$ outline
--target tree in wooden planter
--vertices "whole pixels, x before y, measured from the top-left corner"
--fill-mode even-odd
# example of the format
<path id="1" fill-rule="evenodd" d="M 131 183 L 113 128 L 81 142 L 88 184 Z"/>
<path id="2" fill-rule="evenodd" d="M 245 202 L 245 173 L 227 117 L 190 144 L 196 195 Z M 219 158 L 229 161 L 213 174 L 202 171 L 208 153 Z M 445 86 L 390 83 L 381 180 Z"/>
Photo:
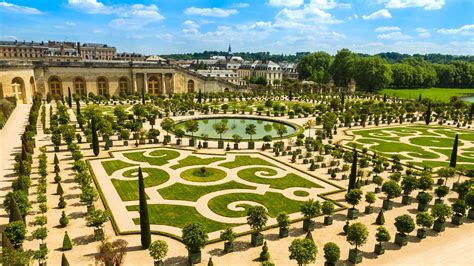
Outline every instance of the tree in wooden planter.
<path id="1" fill-rule="evenodd" d="M 413 190 L 417 188 L 418 184 L 418 182 L 415 176 L 411 175 L 407 175 L 402 179 L 401 186 L 403 190 L 402 204 L 404 205 L 408 205 L 411 204 L 411 198 L 410 194 L 414 191 Z"/>
<path id="2" fill-rule="evenodd" d="M 188 259 L 191 264 L 196 264 L 201 262 L 201 248 L 203 248 L 207 242 L 208 236 L 204 227 L 201 223 L 190 223 L 183 228 L 182 233 L 182 241 L 187 248 L 188 252 Z"/>
<path id="3" fill-rule="evenodd" d="M 254 124 L 247 124 L 245 130 L 245 134 L 249 135 L 250 139 L 250 141 L 248 143 L 248 149 L 254 149 L 255 147 L 255 142 L 253 142 L 252 137 L 252 136 L 256 134 L 256 125 Z"/>
<path id="4" fill-rule="evenodd" d="M 355 264 L 362 262 L 362 253 L 358 248 L 367 242 L 368 235 L 368 231 L 367 227 L 363 224 L 359 222 L 358 222 L 349 226 L 348 232 L 346 238 L 347 242 L 350 244 L 355 246 L 355 249 L 350 249 L 349 254 L 349 261 Z"/>
<path id="5" fill-rule="evenodd" d="M 365 200 L 369 205 L 365 207 L 365 214 L 372 214 L 373 212 L 373 208 L 372 204 L 374 204 L 376 200 L 376 196 L 374 192 L 367 192 L 365 196 Z"/>
<path id="6" fill-rule="evenodd" d="M 434 182 L 430 174 L 428 173 L 423 173 L 418 180 L 418 189 L 420 189 L 424 192 L 428 191 L 426 190 L 431 190 L 433 187 Z"/>
<path id="7" fill-rule="evenodd" d="M 474 220 L 474 190 L 471 190 L 465 195 L 464 200 L 465 202 L 469 208 L 468 214 L 468 218 L 472 220 Z"/>
<path id="8" fill-rule="evenodd" d="M 67 250 L 71 250 L 72 248 L 72 243 L 70 238 L 66 230 L 63 238 L 62 250 L 66 251 Z"/>
<path id="9" fill-rule="evenodd" d="M 170 142 L 171 141 L 171 137 L 169 134 L 170 131 L 174 128 L 174 124 L 175 124 L 174 120 L 168 117 L 165 117 L 160 124 L 161 128 L 166 131 L 166 135 L 164 137 L 164 141 L 166 144 Z"/>
<path id="10" fill-rule="evenodd" d="M 156 240 L 151 243 L 148 249 L 149 251 L 150 256 L 152 257 L 154 262 L 154 266 L 164 266 L 163 260 L 166 256 L 168 251 L 168 246 L 166 242 L 162 240 Z"/>
<path id="11" fill-rule="evenodd" d="M 433 229 L 438 232 L 443 232 L 445 229 L 445 225 L 446 219 L 450 218 L 453 214 L 452 208 L 449 206 L 445 204 L 435 204 L 431 209 L 431 214 L 435 220 Z"/>
<path id="12" fill-rule="evenodd" d="M 421 212 L 416 215 L 416 224 L 421 227 L 417 231 L 417 238 L 422 239 L 426 238 L 426 228 L 431 228 L 432 225 L 433 227 L 434 219 L 429 212 Z"/>
<path id="13" fill-rule="evenodd" d="M 194 120 L 188 120 L 184 123 L 184 127 L 186 132 L 190 132 L 192 137 L 191 138 L 189 141 L 189 146 L 194 147 L 195 145 L 194 133 L 198 131 L 199 129 L 199 125 L 198 121 L 193 119 Z"/>
<path id="14" fill-rule="evenodd" d="M 89 184 L 82 186 L 82 189 L 80 197 L 80 202 L 84 203 L 87 207 L 87 211 L 89 214 L 92 210 L 93 212 L 93 205 L 95 201 L 97 201 L 99 195 L 95 188 L 93 187 Z"/>
<path id="15" fill-rule="evenodd" d="M 459 184 L 455 187 L 454 191 L 458 193 L 458 198 L 460 199 L 464 199 L 465 195 L 470 191 L 472 190 L 472 185 L 471 180 L 467 180 Z"/>
<path id="16" fill-rule="evenodd" d="M 346 195 L 345 193 L 345 201 L 349 204 L 353 206 L 353 207 L 348 209 L 348 211 L 347 215 L 348 219 L 357 219 L 359 215 L 359 212 L 356 206 L 360 201 L 362 199 L 363 191 L 357 188 L 355 188 L 350 190 Z"/>
<path id="17" fill-rule="evenodd" d="M 47 248 L 41 248 L 40 250 L 34 251 L 33 256 L 34 259 L 38 260 L 38 265 L 41 266 L 46 266 L 46 262 L 47 258 L 48 250 Z"/>
<path id="18" fill-rule="evenodd" d="M 455 168 L 449 167 L 445 167 L 438 169 L 436 172 L 440 178 L 439 180 L 438 178 L 438 185 L 443 185 L 447 186 L 448 179 L 455 176 L 456 172 Z M 443 179 L 444 177 L 444 181 Z"/>
<path id="19" fill-rule="evenodd" d="M 405 246 L 407 243 L 407 235 L 415 229 L 415 223 L 410 215 L 406 214 L 402 215 L 395 218 L 395 222 L 394 224 L 397 229 L 398 232 L 395 237 L 395 244 L 396 244 L 401 247 L 401 246 Z"/>
<path id="20" fill-rule="evenodd" d="M 68 217 L 63 210 L 60 218 L 59 220 L 60 226 L 61 227 L 66 227 L 69 222 L 69 218 Z"/>
<path id="21" fill-rule="evenodd" d="M 467 205 L 464 200 L 459 199 L 457 200 L 452 205 L 452 209 L 454 213 L 454 214 L 452 217 L 452 223 L 459 226 L 463 224 L 462 218 L 465 216 L 467 208 Z"/>
<path id="22" fill-rule="evenodd" d="M 217 134 L 219 134 L 218 148 L 223 150 L 224 142 L 222 139 L 222 135 L 226 133 L 229 129 L 226 123 L 222 122 L 221 122 L 213 125 L 213 128 Z"/>
<path id="23" fill-rule="evenodd" d="M 263 206 L 252 206 L 248 209 L 247 214 L 247 223 L 251 228 L 254 231 L 251 236 L 251 243 L 254 247 L 263 245 L 263 235 L 260 233 L 262 229 L 266 224 L 268 220 L 268 214 L 266 210 Z"/>
<path id="24" fill-rule="evenodd" d="M 377 175 L 375 175 L 373 179 L 373 182 L 377 185 L 375 189 L 375 193 L 377 193 L 381 192 L 381 187 L 383 183 L 383 178 L 381 176 Z"/>
<path id="25" fill-rule="evenodd" d="M 233 134 L 232 137 L 234 144 L 234 149 L 237 150 L 239 149 L 239 144 L 242 140 L 242 137 L 241 136 L 237 134 Z"/>
<path id="26" fill-rule="evenodd" d="M 334 266 L 340 258 L 340 249 L 338 245 L 332 242 L 329 242 L 325 244 L 323 249 L 324 251 L 324 257 L 326 261 L 325 264 L 325 266 Z"/>
<path id="27" fill-rule="evenodd" d="M 124 129 L 120 130 L 120 136 L 123 141 L 123 145 L 126 146 L 128 146 L 130 135 L 130 131 L 127 129 Z"/>
<path id="28" fill-rule="evenodd" d="M 290 254 L 289 259 L 292 260 L 296 260 L 298 265 L 299 266 L 305 265 L 316 262 L 317 251 L 317 247 L 313 240 L 307 239 L 294 239 L 288 249 Z"/>
<path id="29" fill-rule="evenodd" d="M 388 180 L 390 181 L 385 182 L 382 187 L 382 191 L 386 194 L 387 198 L 387 199 L 383 201 L 383 209 L 386 210 L 391 210 L 393 207 L 393 203 L 391 199 L 401 196 L 402 192 L 402 189 L 400 185 L 396 182 L 392 180 Z"/>
<path id="30" fill-rule="evenodd" d="M 429 193 L 425 192 L 422 192 L 418 194 L 416 199 L 418 200 L 418 211 L 427 211 L 428 209 L 428 205 L 430 201 L 431 201 L 433 197 Z"/>
<path id="31" fill-rule="evenodd" d="M 279 229 L 279 237 L 282 238 L 287 237 L 289 232 L 290 219 L 289 218 L 288 214 L 285 212 L 279 212 L 276 218 L 278 223 Z"/>
<path id="32" fill-rule="evenodd" d="M 4 233 L 8 238 L 14 247 L 17 249 L 21 247 L 23 242 L 25 239 L 27 230 L 25 224 L 21 221 L 15 221 L 7 224 L 5 228 Z"/>
<path id="33" fill-rule="evenodd" d="M 335 207 L 334 203 L 330 200 L 327 200 L 322 204 L 321 209 L 323 214 L 325 215 L 324 220 L 324 224 L 326 225 L 330 225 L 333 223 L 333 219 L 332 215 L 333 215 L 335 211 Z"/>
<path id="34" fill-rule="evenodd" d="M 435 199 L 435 205 L 444 203 L 443 197 L 445 197 L 449 192 L 449 188 L 447 186 L 443 185 L 437 187 L 434 191 L 436 195 L 439 198 Z"/>
<path id="35" fill-rule="evenodd" d="M 102 241 L 98 248 L 98 253 L 96 256 L 96 263 L 101 263 L 105 265 L 123 265 L 123 259 L 126 253 L 128 242 L 122 239 L 118 239 L 112 242 L 106 241 Z"/>
<path id="36" fill-rule="evenodd" d="M 104 239 L 104 233 L 102 228 L 104 223 L 108 221 L 110 216 L 109 212 L 106 210 L 107 211 L 97 210 L 93 210 L 86 218 L 87 222 L 87 226 L 94 227 L 95 241 L 99 241 Z"/>
<path id="37" fill-rule="evenodd" d="M 32 232 L 32 236 L 36 239 L 41 241 L 40 245 L 40 249 L 45 248 L 46 248 L 46 244 L 44 242 L 48 234 L 48 231 L 46 227 L 42 226 L 36 229 Z"/>
<path id="38" fill-rule="evenodd" d="M 377 229 L 376 237 L 376 241 L 379 243 L 375 245 L 374 253 L 378 254 L 376 255 L 381 255 L 385 253 L 385 249 L 383 246 L 383 242 L 387 242 L 390 241 L 391 237 L 389 232 L 385 227 L 381 226 L 380 225 Z"/>
<path id="39" fill-rule="evenodd" d="M 321 214 L 321 205 L 319 201 L 316 201 L 312 199 L 309 199 L 308 201 L 301 205 L 301 206 L 300 210 L 304 217 L 303 224 L 303 228 L 306 232 L 308 231 L 312 231 L 314 228 L 314 224 L 312 220 L 310 220 L 320 214 Z"/>
<path id="40" fill-rule="evenodd" d="M 220 239 L 223 241 L 225 241 L 224 246 L 224 252 L 227 253 L 233 252 L 234 248 L 234 243 L 233 243 L 236 237 L 236 235 L 233 231 L 231 227 L 227 227 L 224 231 L 221 231 L 220 235 Z"/>
<path id="41" fill-rule="evenodd" d="M 272 136 L 270 135 L 264 135 L 262 139 L 264 143 L 264 147 L 263 145 L 264 148 L 261 150 L 269 149 L 271 146 L 270 142 L 272 141 Z"/>

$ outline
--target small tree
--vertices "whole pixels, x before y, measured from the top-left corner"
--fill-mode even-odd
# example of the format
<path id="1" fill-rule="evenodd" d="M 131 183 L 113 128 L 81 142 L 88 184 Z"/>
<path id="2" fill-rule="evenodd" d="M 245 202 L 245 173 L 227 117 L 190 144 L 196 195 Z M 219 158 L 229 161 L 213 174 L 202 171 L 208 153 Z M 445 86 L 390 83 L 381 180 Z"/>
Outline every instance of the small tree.
<path id="1" fill-rule="evenodd" d="M 348 209 L 348 213 L 347 215 L 349 219 L 356 219 L 358 216 L 358 210 L 356 209 L 356 205 L 360 202 L 363 193 L 362 190 L 361 190 L 357 188 L 353 188 L 355 189 L 351 189 L 348 193 L 345 194 L 345 201 L 354 207 Z"/>
<path id="2" fill-rule="evenodd" d="M 93 152 L 95 156 L 99 156 L 98 155 L 100 151 L 99 146 L 99 142 L 97 134 L 96 124 L 95 119 L 96 118 L 92 117 L 91 122 L 92 144 Z"/>
<path id="3" fill-rule="evenodd" d="M 339 260 L 340 256 L 340 249 L 338 245 L 332 242 L 329 242 L 324 245 L 324 258 L 326 259 L 326 263 L 328 266 L 333 265 Z"/>
<path id="4" fill-rule="evenodd" d="M 64 253 L 62 253 L 61 262 L 61 266 L 70 266 L 70 265 Z"/>
<path id="5" fill-rule="evenodd" d="M 160 264 L 165 257 L 168 251 L 168 246 L 166 242 L 162 240 L 156 240 L 151 243 L 148 249 L 149 249 L 149 253 L 150 255 L 153 259 L 155 263 L 156 264 Z"/>
<path id="6" fill-rule="evenodd" d="M 307 231 L 312 230 L 312 223 L 311 219 L 315 217 L 321 213 L 321 204 L 317 201 L 312 200 L 314 199 L 310 199 L 302 205 L 300 209 L 300 210 L 303 215 L 305 219 L 304 225 L 304 229 Z"/>
<path id="7" fill-rule="evenodd" d="M 445 204 L 436 204 L 432 207 L 431 211 L 431 215 L 437 220 L 434 221 L 443 223 L 447 220 L 446 219 L 452 216 L 453 212 L 451 207 Z"/>
<path id="8" fill-rule="evenodd" d="M 38 240 L 41 240 L 41 244 L 44 244 L 44 240 L 45 240 L 48 234 L 48 231 L 46 227 L 41 226 L 33 231 L 32 234 L 33 237 Z"/>
<path id="9" fill-rule="evenodd" d="M 369 202 L 369 207 L 371 207 L 371 204 L 374 204 L 376 200 L 376 196 L 374 192 L 367 192 L 365 196 L 365 200 L 368 204 Z"/>
<path id="10" fill-rule="evenodd" d="M 322 204 L 321 209 L 323 214 L 326 215 L 324 219 L 324 223 L 327 225 L 332 224 L 332 215 L 333 215 L 335 210 L 335 206 L 333 202 L 331 200 L 327 200 Z"/>
<path id="11" fill-rule="evenodd" d="M 395 237 L 395 244 L 399 245 L 400 246 L 405 246 L 407 243 L 407 238 L 406 236 L 415 229 L 415 223 L 411 216 L 407 214 L 403 215 L 402 215 L 395 218 L 395 222 L 394 224 L 397 229 L 398 232 Z"/>
<path id="12" fill-rule="evenodd" d="M 59 221 L 61 227 L 63 227 L 67 226 L 68 222 L 69 224 L 69 219 L 63 210 L 60 218 Z"/>
<path id="13" fill-rule="evenodd" d="M 434 219 L 428 212 L 421 212 L 416 215 L 416 224 L 422 228 L 418 229 L 417 236 L 419 239 L 425 238 L 426 234 L 426 229 L 424 228 L 430 228 L 432 225 L 433 227 Z"/>
<path id="14" fill-rule="evenodd" d="M 101 229 L 104 223 L 107 222 L 110 216 L 109 212 L 107 211 L 108 210 L 104 211 L 97 209 L 98 210 L 93 210 L 86 218 L 87 222 L 87 226 L 95 227 L 97 229 Z"/>
<path id="15" fill-rule="evenodd" d="M 247 222 L 250 226 L 255 232 L 257 234 L 259 234 L 263 227 L 265 226 L 268 219 L 268 215 L 266 210 L 264 207 L 260 206 L 253 206 L 248 209 L 247 214 Z"/>
<path id="16" fill-rule="evenodd" d="M 284 237 L 288 236 L 288 230 L 290 223 L 291 222 L 287 213 L 285 212 L 279 212 L 276 218 L 278 223 L 279 229 L 279 237 Z"/>
<path id="17" fill-rule="evenodd" d="M 352 191 L 351 190 L 356 188 L 357 169 L 357 150 L 354 150 L 351 169 L 349 180 L 348 192 Z"/>
<path id="18" fill-rule="evenodd" d="M 377 219 L 376 217 L 376 222 L 374 222 L 378 225 L 384 225 L 385 221 L 384 217 L 384 213 L 382 209 L 381 209 L 378 214 Z"/>
<path id="19" fill-rule="evenodd" d="M 15 248 L 17 248 L 21 246 L 26 236 L 27 231 L 25 225 L 22 221 L 15 221 L 8 224 L 7 225 L 4 232 L 5 234 L 8 238 Z"/>
<path id="20" fill-rule="evenodd" d="M 298 265 L 300 266 L 315 262 L 316 261 L 317 249 L 316 245 L 313 240 L 305 239 L 294 239 L 289 247 L 289 252 L 290 254 L 289 259 L 292 260 L 296 260 Z"/>
<path id="21" fill-rule="evenodd" d="M 236 237 L 236 235 L 231 227 L 229 227 L 224 230 L 225 231 L 221 231 L 220 235 L 220 239 L 225 242 L 224 246 L 224 250 L 226 253 L 234 251 L 233 250 L 233 243 Z"/>
<path id="22" fill-rule="evenodd" d="M 358 248 L 367 242 L 368 235 L 368 231 L 367 227 L 363 224 L 359 222 L 358 222 L 349 226 L 348 233 L 346 239 L 350 244 L 355 246 L 355 250 L 358 251 Z"/>
<path id="23" fill-rule="evenodd" d="M 250 140 L 252 141 L 252 136 L 256 134 L 256 125 L 254 124 L 248 124 L 245 129 L 245 133 L 250 136 Z"/>
<path id="24" fill-rule="evenodd" d="M 400 196 L 402 192 L 402 189 L 398 183 L 392 180 L 385 182 L 382 187 L 382 191 L 386 194 L 387 198 L 388 199 L 384 200 L 383 207 L 386 211 L 392 209 L 393 204 L 391 201 L 391 199 L 395 198 Z"/>
<path id="25" fill-rule="evenodd" d="M 145 186 L 142 171 L 140 166 L 138 169 L 138 176 L 139 198 L 139 206 L 140 220 L 140 224 L 141 242 L 143 249 L 147 249 L 151 242 L 151 236 L 149 218 L 148 212 L 147 197 L 145 191 Z"/>
<path id="26" fill-rule="evenodd" d="M 200 253 L 200 249 L 204 247 L 208 238 L 208 236 L 203 225 L 200 223 L 192 223 L 185 226 L 182 231 L 182 240 L 185 245 L 189 251 L 190 255 L 196 253 Z M 200 255 L 199 257 L 199 262 L 200 260 Z"/>
<path id="27" fill-rule="evenodd" d="M 436 188 L 434 192 L 438 198 L 438 202 L 441 203 L 442 203 L 442 198 L 446 196 L 449 192 L 449 188 L 447 186 L 443 185 Z"/>
<path id="28" fill-rule="evenodd" d="M 64 235 L 63 241 L 62 248 L 64 251 L 69 250 L 73 249 L 72 248 L 72 243 L 68 234 L 67 231 L 66 231 Z"/>
<path id="29" fill-rule="evenodd" d="M 454 169 L 455 168 L 456 168 L 457 155 L 458 143 L 458 134 L 456 134 L 454 142 L 450 159 L 450 164 L 449 166 Z"/>
<path id="30" fill-rule="evenodd" d="M 118 239 L 113 242 L 102 241 L 98 248 L 98 253 L 96 256 L 96 261 L 101 262 L 106 265 L 114 265 L 118 266 L 123 263 L 123 259 L 126 253 L 126 249 L 128 245 L 127 241 L 120 239 Z"/>
<path id="31" fill-rule="evenodd" d="M 378 243 L 375 247 L 375 253 L 379 255 L 384 253 L 383 242 L 387 242 L 390 241 L 391 237 L 389 232 L 385 227 L 381 226 L 377 227 L 376 240 Z"/>

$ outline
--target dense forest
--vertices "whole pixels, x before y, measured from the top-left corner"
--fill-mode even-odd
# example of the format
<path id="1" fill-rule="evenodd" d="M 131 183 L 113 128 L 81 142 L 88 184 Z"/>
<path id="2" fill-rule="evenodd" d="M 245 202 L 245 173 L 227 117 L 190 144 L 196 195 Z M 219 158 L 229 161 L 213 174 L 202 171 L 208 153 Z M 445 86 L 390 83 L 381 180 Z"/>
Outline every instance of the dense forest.
<path id="1" fill-rule="evenodd" d="M 436 54 L 428 54 L 424 55 L 416 54 L 412 55 L 393 52 L 388 52 L 384 53 L 374 54 L 386 60 L 390 63 L 397 63 L 412 57 L 421 58 L 430 63 L 445 64 L 456 60 L 474 63 L 474 56 L 469 55 L 467 56 L 450 55 Z M 257 52 L 253 53 L 245 52 L 237 52 L 233 55 L 242 57 L 245 60 L 251 61 L 258 60 L 271 60 L 277 62 L 287 61 L 288 62 L 297 62 L 302 59 L 306 55 L 311 53 L 309 52 L 299 52 L 295 54 L 271 54 L 268 52 Z M 183 60 L 202 59 L 206 59 L 212 56 L 224 56 L 228 53 L 224 51 L 205 51 L 203 52 L 195 53 L 177 54 L 161 55 L 162 57 L 170 59 Z M 371 55 L 359 53 L 356 55 L 363 57 L 367 57 Z"/>

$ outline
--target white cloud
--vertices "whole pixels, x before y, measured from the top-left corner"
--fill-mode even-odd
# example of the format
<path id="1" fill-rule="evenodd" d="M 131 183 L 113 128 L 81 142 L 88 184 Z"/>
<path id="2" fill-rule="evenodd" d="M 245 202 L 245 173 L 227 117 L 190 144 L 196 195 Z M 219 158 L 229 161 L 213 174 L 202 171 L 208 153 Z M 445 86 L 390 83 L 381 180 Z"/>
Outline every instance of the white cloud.
<path id="1" fill-rule="evenodd" d="M 301 9 L 292 9 L 284 8 L 276 15 L 275 26 L 282 28 L 307 29 L 307 28 L 316 27 L 327 24 L 332 24 L 341 23 L 342 21 L 337 19 L 327 12 L 316 7 L 310 5 L 306 5 Z"/>
<path id="2" fill-rule="evenodd" d="M 17 5 L 3 1 L 1 2 L 0 3 L 0 12 L 12 13 L 23 14 L 32 15 L 43 14 L 43 12 L 35 8 L 25 6 Z"/>
<path id="3" fill-rule="evenodd" d="M 415 31 L 420 33 L 424 33 L 429 31 L 428 30 L 424 28 L 416 28 Z"/>
<path id="4" fill-rule="evenodd" d="M 211 8 L 206 8 L 188 7 L 184 12 L 185 14 L 190 15 L 206 16 L 213 17 L 227 17 L 231 15 L 239 13 L 238 12 L 238 11 L 234 9 Z"/>
<path id="5" fill-rule="evenodd" d="M 379 39 L 392 40 L 406 40 L 411 39 L 411 37 L 407 35 L 405 35 L 400 32 L 392 32 L 388 33 L 382 34 L 377 35 L 378 40 Z"/>
<path id="6" fill-rule="evenodd" d="M 237 25 L 236 28 L 240 30 L 267 30 L 272 29 L 273 25 L 272 22 L 268 22 L 261 21 L 248 25 Z"/>
<path id="7" fill-rule="evenodd" d="M 311 0 L 309 4 L 311 6 L 322 9 L 330 9 L 338 7 L 339 8 L 351 8 L 351 4 L 349 3 L 337 3 L 336 1 L 332 0 Z"/>
<path id="8" fill-rule="evenodd" d="M 98 0 L 68 0 L 68 6 L 71 8 L 78 10 L 82 12 L 93 14 L 110 14 L 114 11 L 112 7 L 107 6 L 102 3 L 97 1 Z"/>
<path id="9" fill-rule="evenodd" d="M 246 3 L 233 3 L 231 6 L 231 8 L 246 8 L 250 7 L 250 4 Z"/>
<path id="10" fill-rule="evenodd" d="M 470 35 L 474 34 L 474 24 L 468 24 L 459 28 L 445 29 L 440 29 L 439 28 L 438 33 L 445 34 L 449 34 L 453 35 L 457 34 L 464 35 Z"/>
<path id="11" fill-rule="evenodd" d="M 277 7 L 284 7 L 295 8 L 300 6 L 303 5 L 304 1 L 305 0 L 269 0 L 268 3 L 269 5 Z"/>
<path id="12" fill-rule="evenodd" d="M 372 20 L 382 18 L 391 18 L 392 16 L 388 10 L 386 9 L 382 9 L 377 11 L 369 15 L 364 15 L 361 17 L 365 20 Z"/>
<path id="13" fill-rule="evenodd" d="M 418 36 L 423 38 L 427 38 L 431 37 L 431 34 L 429 32 L 425 32 L 423 33 L 419 33 Z"/>
<path id="14" fill-rule="evenodd" d="M 183 22 L 182 27 L 183 25 L 183 33 L 188 34 L 195 34 L 199 33 L 199 31 L 200 25 L 195 22 L 191 20 L 186 20 L 188 21 Z"/>
<path id="15" fill-rule="evenodd" d="M 396 27 L 379 27 L 374 30 L 377 32 L 381 32 L 394 31 L 398 31 L 402 30 L 400 28 L 395 26 Z"/>
<path id="16" fill-rule="evenodd" d="M 400 8 L 421 7 L 422 7 L 426 10 L 437 10 L 442 8 L 445 4 L 445 0 L 388 0 L 385 6 L 387 8 L 394 8 L 392 9 Z"/>
<path id="17" fill-rule="evenodd" d="M 0 39 L 6 39 L 17 40 L 17 37 L 12 35 L 2 35 L 1 37 L 0 35 Z"/>

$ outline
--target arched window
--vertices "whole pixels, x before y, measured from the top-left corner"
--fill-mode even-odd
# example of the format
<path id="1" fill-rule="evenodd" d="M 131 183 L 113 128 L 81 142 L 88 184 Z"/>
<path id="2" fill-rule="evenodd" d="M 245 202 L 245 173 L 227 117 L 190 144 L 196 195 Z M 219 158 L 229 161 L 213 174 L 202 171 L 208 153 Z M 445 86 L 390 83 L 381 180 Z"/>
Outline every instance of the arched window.
<path id="1" fill-rule="evenodd" d="M 224 92 L 228 93 L 230 91 L 229 88 L 225 88 L 224 91 Z"/>
<path id="2" fill-rule="evenodd" d="M 102 77 L 100 77 L 99 79 L 98 77 L 97 84 L 98 94 L 104 96 L 108 95 L 108 84 L 106 79 Z"/>
<path id="3" fill-rule="evenodd" d="M 58 77 L 52 77 L 50 80 L 50 92 L 53 97 L 61 96 L 62 95 L 61 82 Z"/>
<path id="4" fill-rule="evenodd" d="M 129 83 L 127 78 L 123 77 L 119 79 L 119 90 L 120 94 L 129 94 Z"/>
<path id="5" fill-rule="evenodd" d="M 151 94 L 155 95 L 159 94 L 160 91 L 158 79 L 154 76 L 153 76 L 148 79 L 148 93 Z"/>
<path id="6" fill-rule="evenodd" d="M 187 85 L 188 89 L 188 93 L 194 93 L 195 87 L 194 89 L 195 85 L 193 80 L 189 80 Z"/>
<path id="7" fill-rule="evenodd" d="M 74 85 L 75 93 L 81 95 L 81 96 L 85 96 L 87 95 L 86 84 L 83 78 L 78 77 L 74 79 Z"/>

